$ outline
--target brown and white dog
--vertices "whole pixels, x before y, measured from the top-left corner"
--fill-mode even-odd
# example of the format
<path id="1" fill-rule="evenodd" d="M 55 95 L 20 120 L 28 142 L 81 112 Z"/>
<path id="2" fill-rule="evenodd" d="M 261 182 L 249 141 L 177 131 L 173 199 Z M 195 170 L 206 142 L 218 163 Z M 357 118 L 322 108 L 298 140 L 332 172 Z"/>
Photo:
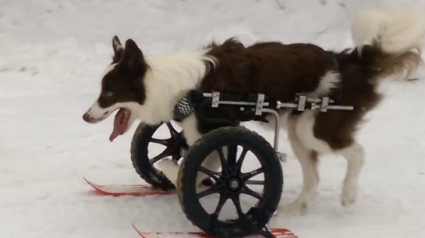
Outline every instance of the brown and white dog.
<path id="1" fill-rule="evenodd" d="M 172 120 L 174 105 L 190 90 L 196 89 L 206 92 L 218 91 L 256 93 L 263 93 L 272 99 L 292 103 L 297 93 L 305 93 L 312 97 L 328 96 L 341 105 L 354 105 L 354 111 L 331 111 L 323 113 L 308 110 L 298 115 L 288 113 L 287 125 L 289 138 L 292 148 L 302 166 L 304 186 L 300 195 L 285 211 L 307 212 L 310 200 L 314 197 L 319 180 L 317 164 L 319 155 L 330 153 L 340 153 L 347 161 L 347 171 L 341 196 L 342 205 L 347 205 L 355 202 L 358 186 L 358 178 L 364 162 L 364 151 L 362 146 L 355 141 L 355 133 L 364 115 L 378 104 L 382 97 L 376 90 L 382 79 L 395 76 L 405 77 L 415 71 L 421 60 L 418 49 L 425 33 L 425 26 L 418 11 L 414 10 L 380 11 L 372 10 L 362 13 L 353 20 L 352 35 L 356 46 L 354 50 L 345 50 L 341 52 L 331 52 L 310 44 L 292 44 L 286 45 L 275 42 L 258 43 L 248 47 L 231 38 L 219 46 L 214 44 L 199 51 L 163 56 L 145 56 L 132 39 L 128 39 L 123 47 L 118 38 L 113 37 L 114 58 L 102 82 L 100 95 L 83 117 L 86 122 L 95 123 L 101 121 L 117 110 L 111 141 L 128 130 L 132 123 L 137 119 L 151 125 Z M 189 146 L 212 128 L 202 124 L 192 115 L 182 121 L 183 130 Z M 176 178 L 177 168 L 165 161 L 161 166 L 167 176 L 172 180 Z M 231 112 L 227 111 L 219 116 L 238 122 Z"/>

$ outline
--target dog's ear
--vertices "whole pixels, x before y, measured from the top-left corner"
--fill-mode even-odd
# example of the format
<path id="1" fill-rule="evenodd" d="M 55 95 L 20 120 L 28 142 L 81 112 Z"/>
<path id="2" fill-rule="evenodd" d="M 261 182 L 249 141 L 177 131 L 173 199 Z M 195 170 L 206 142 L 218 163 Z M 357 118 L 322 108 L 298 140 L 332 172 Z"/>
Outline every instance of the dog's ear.
<path id="1" fill-rule="evenodd" d="M 120 61 L 123 55 L 124 51 L 124 47 L 122 46 L 120 41 L 118 37 L 116 36 L 114 36 L 112 40 L 112 44 L 114 52 L 113 61 L 113 63 L 116 63 Z"/>
<path id="2" fill-rule="evenodd" d="M 125 47 L 122 59 L 120 63 L 122 66 L 127 67 L 133 69 L 142 68 L 146 64 L 145 63 L 142 51 L 139 49 L 137 45 L 133 40 L 130 39 L 126 41 L 125 46 Z"/>

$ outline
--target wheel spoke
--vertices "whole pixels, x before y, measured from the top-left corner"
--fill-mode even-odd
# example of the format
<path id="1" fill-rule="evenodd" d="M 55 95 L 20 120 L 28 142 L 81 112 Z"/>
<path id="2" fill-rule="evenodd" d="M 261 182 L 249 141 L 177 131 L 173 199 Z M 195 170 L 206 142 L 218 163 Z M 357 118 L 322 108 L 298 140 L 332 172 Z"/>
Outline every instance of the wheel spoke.
<path id="1" fill-rule="evenodd" d="M 249 180 L 245 182 L 245 184 L 254 185 L 264 185 L 264 181 L 260 180 Z"/>
<path id="2" fill-rule="evenodd" d="M 258 193 L 252 190 L 248 187 L 245 185 L 241 191 L 244 194 L 246 194 L 258 199 L 262 199 L 262 196 Z"/>
<path id="3" fill-rule="evenodd" d="M 218 216 L 220 213 L 224 205 L 228 198 L 227 194 L 221 193 L 220 196 L 220 198 L 215 211 L 213 214 L 214 216 L 215 214 L 218 218 Z"/>
<path id="4" fill-rule="evenodd" d="M 244 179 L 246 181 L 255 176 L 264 172 L 263 169 L 264 168 L 259 168 L 259 169 L 252 171 L 251 172 L 242 174 L 242 179 Z"/>
<path id="5" fill-rule="evenodd" d="M 166 148 L 165 150 L 158 155 L 153 158 L 150 160 L 151 164 L 153 164 L 166 157 L 170 155 L 171 153 L 169 149 L 170 148 Z"/>
<path id="6" fill-rule="evenodd" d="M 241 218 L 244 214 L 242 210 L 240 202 L 239 195 L 235 197 L 232 197 L 231 199 L 234 204 L 239 218 Z"/>
<path id="7" fill-rule="evenodd" d="M 170 132 L 172 138 L 177 138 L 179 134 L 174 128 L 170 122 L 167 122 L 166 124 Z"/>
<path id="8" fill-rule="evenodd" d="M 236 164 L 237 148 L 237 146 L 235 145 L 230 145 L 226 148 L 228 149 L 227 154 L 227 161 L 228 165 L 232 166 Z"/>
<path id="9" fill-rule="evenodd" d="M 208 175 L 214 179 L 219 176 L 219 173 L 213 171 L 206 168 L 202 166 L 199 169 L 199 171 L 207 175 Z"/>
<path id="10" fill-rule="evenodd" d="M 216 193 L 218 193 L 218 187 L 216 186 L 212 186 L 207 189 L 197 194 L 198 195 L 198 199 L 200 199 L 206 196 Z"/>
<path id="11" fill-rule="evenodd" d="M 237 159 L 236 168 L 236 172 L 239 173 L 241 172 L 242 165 L 248 151 L 248 149 L 244 148 L 243 149 L 242 153 L 241 151 L 241 156 L 240 154 L 238 161 Z"/>
<path id="12" fill-rule="evenodd" d="M 169 145 L 169 139 L 160 139 L 152 138 L 151 137 L 150 142 L 160 144 L 165 146 Z"/>
<path id="13" fill-rule="evenodd" d="M 223 149 L 222 147 L 221 147 L 217 149 L 217 153 L 218 152 L 222 167 L 222 171 L 227 174 L 229 170 L 229 165 L 228 167 L 227 161 L 224 154 Z"/>

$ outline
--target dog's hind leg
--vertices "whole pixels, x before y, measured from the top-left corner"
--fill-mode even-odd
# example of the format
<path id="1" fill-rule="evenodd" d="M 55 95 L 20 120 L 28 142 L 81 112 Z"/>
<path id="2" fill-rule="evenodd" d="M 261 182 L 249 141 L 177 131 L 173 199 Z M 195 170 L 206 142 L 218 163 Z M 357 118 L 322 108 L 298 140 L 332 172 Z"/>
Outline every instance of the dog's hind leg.
<path id="1" fill-rule="evenodd" d="M 294 202 L 287 206 L 283 206 L 278 210 L 285 213 L 292 212 L 303 214 L 305 214 L 308 212 L 309 206 L 310 201 L 316 196 L 316 191 L 319 180 L 318 169 L 318 158 L 316 152 L 304 146 L 299 139 L 295 132 L 295 125 L 289 125 L 288 130 L 288 135 L 293 151 L 300 163 L 302 169 L 303 177 L 303 185 L 302 192 Z"/>
<path id="2" fill-rule="evenodd" d="M 365 160 L 364 155 L 364 150 L 362 146 L 358 144 L 354 144 L 338 152 L 347 160 L 347 169 L 345 178 L 343 183 L 343 187 L 341 195 L 341 201 L 342 205 L 349 205 L 355 202 L 357 196 L 358 188 L 358 184 L 359 176 Z"/>

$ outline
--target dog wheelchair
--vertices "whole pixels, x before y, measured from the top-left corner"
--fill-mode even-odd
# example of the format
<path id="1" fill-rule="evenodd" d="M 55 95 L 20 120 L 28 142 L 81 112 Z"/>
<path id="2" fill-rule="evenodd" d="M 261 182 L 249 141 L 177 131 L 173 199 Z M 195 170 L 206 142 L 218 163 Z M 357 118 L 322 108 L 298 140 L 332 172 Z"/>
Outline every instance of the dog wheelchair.
<path id="1" fill-rule="evenodd" d="M 213 124 L 215 129 L 205 134 L 192 145 L 188 146 L 182 132 L 177 131 L 171 121 L 155 126 L 149 126 L 142 123 L 138 127 L 133 138 L 131 148 L 131 157 L 133 165 L 136 171 L 145 181 L 154 186 L 166 190 L 176 190 L 183 210 L 189 220 L 209 235 L 220 237 L 243 237 L 255 233 L 267 237 L 273 237 L 266 226 L 278 206 L 281 196 L 283 185 L 283 175 L 280 161 L 285 160 L 285 154 L 278 152 L 280 119 L 279 109 L 290 109 L 294 113 L 301 113 L 305 110 L 317 110 L 324 112 L 331 110 L 352 110 L 354 107 L 333 105 L 333 101 L 327 97 L 318 99 L 310 98 L 305 95 L 297 95 L 293 103 L 285 103 L 271 100 L 263 94 L 219 93 L 221 92 L 205 93 L 197 91 L 191 91 L 181 99 L 174 109 L 175 121 L 179 122 L 190 114 L 195 113 L 197 120 L 209 124 Z M 274 141 L 273 146 L 262 137 L 253 131 L 249 130 L 230 120 L 223 118 L 212 117 L 205 111 L 213 111 L 223 106 L 232 109 L 242 121 L 266 121 L 265 116 L 270 115 L 274 118 Z M 165 158 L 181 163 L 177 184 L 177 188 L 154 164 Z M 227 200 L 233 204 L 236 215 L 230 219 L 223 219 L 220 215 Z M 214 159 L 220 160 L 221 169 L 217 171 L 210 169 L 203 164 L 212 153 L 216 155 Z M 247 160 L 247 154 L 257 160 L 259 168 L 247 170 L 242 169 L 243 165 Z M 161 127 L 166 127 L 170 135 L 168 139 L 157 139 L 154 135 Z M 149 147 L 157 144 L 166 148 L 161 153 L 155 156 L 149 156 Z M 202 200 L 213 195 L 218 201 L 215 207 L 211 207 L 202 203 Z M 255 204 L 247 205 L 241 200 L 241 196 L 246 196 L 254 200 Z M 207 178 L 199 185 L 197 181 L 199 174 Z M 244 210 L 241 205 L 246 205 Z M 180 161 L 183 156 L 184 160 Z"/>

